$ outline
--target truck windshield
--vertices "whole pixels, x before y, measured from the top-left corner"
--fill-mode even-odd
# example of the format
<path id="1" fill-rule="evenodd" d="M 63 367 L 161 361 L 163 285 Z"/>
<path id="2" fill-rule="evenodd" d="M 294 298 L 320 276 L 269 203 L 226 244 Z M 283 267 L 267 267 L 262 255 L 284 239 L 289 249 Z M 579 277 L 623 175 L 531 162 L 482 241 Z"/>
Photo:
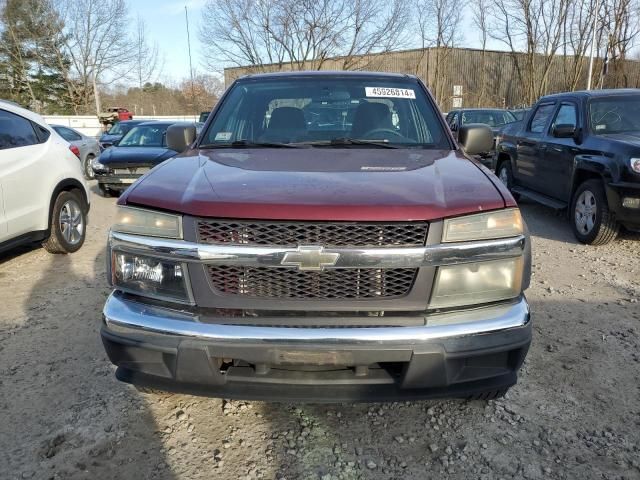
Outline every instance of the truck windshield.
<path id="1" fill-rule="evenodd" d="M 130 130 L 119 143 L 118 146 L 121 147 L 127 146 L 128 147 L 134 146 L 151 147 L 162 147 L 165 143 L 165 136 L 168 126 L 137 126 Z"/>
<path id="2" fill-rule="evenodd" d="M 640 95 L 625 95 L 623 96 L 618 96 L 595 98 L 590 101 L 589 108 L 590 125 L 593 133 L 597 135 L 611 134 L 629 132 L 640 132 Z"/>
<path id="3" fill-rule="evenodd" d="M 417 82 L 403 79 L 326 77 L 285 79 L 250 79 L 237 83 L 223 101 L 200 144 L 200 148 L 222 148 L 236 146 L 266 147 L 277 145 L 348 146 L 352 148 L 372 148 L 377 145 L 391 147 L 451 148 L 437 111 Z"/>

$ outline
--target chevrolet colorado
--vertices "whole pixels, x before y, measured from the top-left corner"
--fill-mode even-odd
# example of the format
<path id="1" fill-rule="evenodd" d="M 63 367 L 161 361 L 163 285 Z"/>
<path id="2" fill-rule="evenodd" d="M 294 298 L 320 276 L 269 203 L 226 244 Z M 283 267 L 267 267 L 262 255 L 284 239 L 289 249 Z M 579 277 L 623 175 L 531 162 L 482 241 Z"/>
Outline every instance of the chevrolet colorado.
<path id="1" fill-rule="evenodd" d="M 120 379 L 143 389 L 160 389 L 231 398 L 321 402 L 390 400 L 435 397 L 496 398 L 514 384 L 532 338 L 530 315 L 524 293 L 530 278 L 530 240 L 516 203 L 503 184 L 484 167 L 466 156 L 485 151 L 493 142 L 491 129 L 482 125 L 463 125 L 457 134 L 464 150 L 456 143 L 426 86 L 414 76 L 357 72 L 304 72 L 254 75 L 238 79 L 224 94 L 198 138 L 193 127 L 171 126 L 166 133 L 169 147 L 182 153 L 156 167 L 126 190 L 119 200 L 117 218 L 108 236 L 108 277 L 114 289 L 103 309 L 102 341 Z"/>

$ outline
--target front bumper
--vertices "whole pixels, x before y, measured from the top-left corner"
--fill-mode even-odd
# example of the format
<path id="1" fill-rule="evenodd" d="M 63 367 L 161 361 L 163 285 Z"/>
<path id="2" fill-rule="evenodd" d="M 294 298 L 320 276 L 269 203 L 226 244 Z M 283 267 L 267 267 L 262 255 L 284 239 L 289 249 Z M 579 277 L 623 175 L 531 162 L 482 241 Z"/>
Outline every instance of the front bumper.
<path id="1" fill-rule="evenodd" d="M 404 327 L 333 327 L 313 328 L 234 325 L 232 317 L 212 317 L 196 312 L 174 310 L 139 302 L 136 298 L 115 291 L 104 306 L 104 322 L 101 334 L 109 358 L 118 367 L 117 378 L 131 383 L 173 391 L 229 398 L 322 402 L 351 401 L 380 401 L 440 397 L 464 397 L 485 391 L 508 387 L 516 383 L 516 373 L 524 360 L 531 340 L 531 328 L 529 308 L 523 296 L 516 302 L 450 312 L 419 315 L 421 325 Z"/>
<path id="2" fill-rule="evenodd" d="M 614 211 L 617 220 L 631 230 L 640 231 L 640 208 L 628 208 L 624 206 L 623 201 L 626 197 L 635 198 L 640 198 L 640 183 L 632 182 L 618 182 L 607 184 L 607 192 L 608 202 L 610 206 Z"/>
<path id="3" fill-rule="evenodd" d="M 112 174 L 105 174 L 95 172 L 95 178 L 99 184 L 102 184 L 110 188 L 115 189 L 126 189 L 138 179 L 143 175 L 141 174 L 131 174 L 127 175 L 121 174 L 116 175 Z"/>

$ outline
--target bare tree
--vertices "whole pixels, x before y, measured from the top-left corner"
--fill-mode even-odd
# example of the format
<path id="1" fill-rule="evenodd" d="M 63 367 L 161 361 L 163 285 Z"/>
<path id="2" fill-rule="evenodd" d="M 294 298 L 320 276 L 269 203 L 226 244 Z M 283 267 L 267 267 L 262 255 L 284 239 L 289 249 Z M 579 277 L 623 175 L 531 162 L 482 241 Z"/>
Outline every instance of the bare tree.
<path id="1" fill-rule="evenodd" d="M 549 76 L 555 59 L 564 40 L 563 33 L 565 29 L 566 20 L 571 0 L 493 0 L 496 17 L 495 27 L 492 31 L 492 37 L 502 42 L 509 48 L 522 94 L 522 98 L 528 103 L 532 103 L 548 89 Z"/>
<path id="2" fill-rule="evenodd" d="M 126 0 L 59 0 L 58 7 L 60 14 L 64 21 L 65 47 L 71 61 L 71 73 L 79 84 L 85 109 L 89 110 L 89 102 L 94 96 L 96 113 L 100 113 L 101 107 L 98 85 L 110 83 L 128 73 L 135 54 L 135 43 L 131 41 L 128 25 L 130 25 Z"/>
<path id="3" fill-rule="evenodd" d="M 427 73 L 427 82 L 438 103 L 443 106 L 451 95 L 449 91 L 450 83 L 447 73 L 451 51 L 462 39 L 461 31 L 462 13 L 466 0 L 415 0 L 414 6 L 415 22 L 423 47 L 433 47 L 433 65 L 432 71 Z"/>
<path id="4" fill-rule="evenodd" d="M 139 90 L 137 102 L 141 109 L 140 114 L 144 114 L 143 99 L 144 93 L 143 86 L 147 83 L 151 82 L 158 77 L 162 69 L 162 62 L 159 53 L 157 42 L 150 43 L 147 38 L 146 29 L 146 25 L 143 19 L 138 16 L 137 21 L 136 30 L 133 37 L 134 53 L 132 60 L 132 72 Z"/>
<path id="5" fill-rule="evenodd" d="M 406 26 L 406 4 L 400 0 L 273 0 L 269 1 L 249 0 L 209 0 L 204 9 L 200 31 L 200 39 L 206 47 L 205 61 L 210 69 L 228 65 L 239 66 L 251 65 L 259 69 L 302 69 L 320 69 L 328 57 L 342 56 L 342 68 L 349 69 L 363 68 L 363 57 L 375 52 L 387 51 L 397 47 L 401 44 Z"/>
<path id="6" fill-rule="evenodd" d="M 590 46 L 593 30 L 594 18 L 597 14 L 596 9 L 597 0 L 577 0 L 569 3 L 566 20 L 564 25 L 562 34 L 564 39 L 562 47 L 563 57 L 563 66 L 566 90 L 574 90 L 580 87 L 586 62 L 586 57 Z"/>
<path id="7" fill-rule="evenodd" d="M 486 49 L 488 40 L 489 28 L 488 24 L 489 20 L 489 0 L 476 0 L 472 5 L 472 18 L 474 26 L 478 29 L 481 43 L 481 57 L 480 61 L 479 88 L 476 101 L 476 106 L 480 107 L 486 105 L 487 75 Z"/>

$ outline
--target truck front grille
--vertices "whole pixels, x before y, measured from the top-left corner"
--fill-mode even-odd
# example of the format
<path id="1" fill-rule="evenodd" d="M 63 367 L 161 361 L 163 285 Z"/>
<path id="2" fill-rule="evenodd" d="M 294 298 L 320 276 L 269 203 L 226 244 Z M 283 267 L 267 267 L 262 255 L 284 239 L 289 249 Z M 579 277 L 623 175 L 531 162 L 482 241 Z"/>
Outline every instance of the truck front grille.
<path id="1" fill-rule="evenodd" d="M 228 266 L 208 266 L 208 272 L 213 288 L 221 294 L 241 295 L 254 298 L 305 299 L 324 299 L 345 300 L 395 298 L 407 295 L 410 291 L 418 269 L 410 268 L 378 269 L 334 269 L 317 272 L 301 271 L 285 268 L 244 267 Z"/>
<path id="2" fill-rule="evenodd" d="M 209 244 L 229 244 L 283 246 L 316 245 L 327 247 L 364 247 L 368 246 L 385 247 L 419 247 L 425 244 L 428 226 L 426 222 L 359 223 L 351 222 L 288 222 L 234 221 L 199 219 L 198 224 L 198 242 Z"/>

